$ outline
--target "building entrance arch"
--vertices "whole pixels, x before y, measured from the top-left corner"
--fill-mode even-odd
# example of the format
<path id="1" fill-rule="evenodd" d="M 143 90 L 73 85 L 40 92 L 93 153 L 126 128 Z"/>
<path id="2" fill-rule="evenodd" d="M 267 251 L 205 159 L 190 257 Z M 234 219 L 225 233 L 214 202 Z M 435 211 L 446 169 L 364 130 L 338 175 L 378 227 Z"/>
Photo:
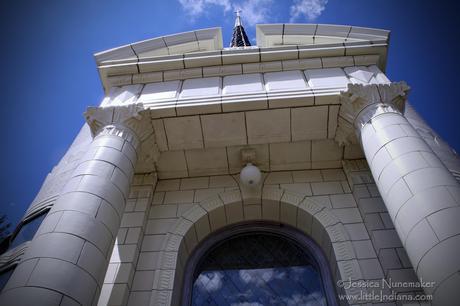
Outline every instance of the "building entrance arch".
<path id="1" fill-rule="evenodd" d="M 156 272 L 151 302 L 160 305 L 166 304 L 181 305 L 185 289 L 184 282 L 188 276 L 186 271 L 190 256 L 210 237 L 227 227 L 236 226 L 240 224 L 255 224 L 263 222 L 281 225 L 293 228 L 304 236 L 311 239 L 321 251 L 330 271 L 333 287 L 338 280 L 360 279 L 362 274 L 355 255 L 351 247 L 351 241 L 342 223 L 328 208 L 318 204 L 307 196 L 303 196 L 278 188 L 271 189 L 267 188 L 257 197 L 245 198 L 243 193 L 238 190 L 225 192 L 205 200 L 193 206 L 181 216 L 171 228 L 166 236 L 159 259 L 159 268 Z M 356 294 L 356 288 L 336 288 L 338 294 Z"/>
<path id="2" fill-rule="evenodd" d="M 310 238 L 292 226 L 279 223 L 264 221 L 254 221 L 229 225 L 206 238 L 194 251 L 187 262 L 184 273 L 184 286 L 181 305 L 237 305 L 246 303 L 252 305 L 297 305 L 301 304 L 322 305 L 337 305 L 335 288 L 328 262 L 320 247 Z"/>

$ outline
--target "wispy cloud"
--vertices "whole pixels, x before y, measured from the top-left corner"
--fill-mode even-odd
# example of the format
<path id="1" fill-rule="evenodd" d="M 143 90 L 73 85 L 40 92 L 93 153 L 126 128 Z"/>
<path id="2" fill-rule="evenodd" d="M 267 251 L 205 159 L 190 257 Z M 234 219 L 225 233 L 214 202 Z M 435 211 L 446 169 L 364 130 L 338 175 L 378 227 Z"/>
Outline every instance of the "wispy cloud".
<path id="1" fill-rule="evenodd" d="M 187 15 L 194 19 L 204 14 L 213 7 L 222 10 L 225 14 L 231 12 L 238 10 L 242 10 L 243 22 L 249 26 L 253 26 L 258 23 L 264 23 L 269 21 L 271 17 L 270 12 L 270 7 L 274 0 L 247 0 L 243 1 L 227 0 L 178 0 Z"/>
<path id="2" fill-rule="evenodd" d="M 231 11 L 232 7 L 230 0 L 179 0 L 179 2 L 182 6 L 185 12 L 193 17 L 196 17 L 204 13 L 209 7 L 214 6 L 224 10 L 224 12 Z"/>
<path id="3" fill-rule="evenodd" d="M 274 279 L 282 279 L 286 278 L 286 273 L 283 271 L 278 271 L 272 268 L 267 268 L 265 269 L 249 269 L 247 270 L 243 269 L 239 271 L 239 276 L 242 281 L 247 284 L 252 283 L 259 287 L 263 286 L 267 283 Z"/>
<path id="4" fill-rule="evenodd" d="M 195 282 L 195 284 L 200 290 L 204 292 L 208 291 L 215 291 L 219 290 L 222 286 L 222 280 L 224 276 L 223 273 L 219 272 L 209 272 L 205 273 L 201 273 Z"/>
<path id="5" fill-rule="evenodd" d="M 326 303 L 324 296 L 319 292 L 317 291 L 307 295 L 295 293 L 291 297 L 285 298 L 287 297 L 282 297 L 283 302 L 288 306 L 307 305 L 313 305 L 311 304 L 320 305 L 325 305 Z"/>
<path id="6" fill-rule="evenodd" d="M 248 0 L 241 3 L 233 3 L 233 7 L 236 9 L 241 9 L 243 17 L 243 22 L 250 26 L 253 26 L 258 23 L 264 23 L 268 22 L 271 18 L 270 12 L 270 8 L 274 0 Z"/>
<path id="7" fill-rule="evenodd" d="M 294 0 L 294 2 L 290 8 L 290 22 L 293 22 L 302 18 L 306 18 L 309 21 L 313 21 L 321 15 L 325 8 L 328 0 Z"/>

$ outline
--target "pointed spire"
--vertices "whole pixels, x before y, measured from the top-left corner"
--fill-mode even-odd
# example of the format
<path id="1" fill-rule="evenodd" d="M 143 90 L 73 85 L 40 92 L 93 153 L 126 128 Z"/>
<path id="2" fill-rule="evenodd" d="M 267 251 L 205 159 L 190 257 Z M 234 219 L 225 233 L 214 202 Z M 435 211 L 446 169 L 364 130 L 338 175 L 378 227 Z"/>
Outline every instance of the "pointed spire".
<path id="1" fill-rule="evenodd" d="M 236 13 L 236 17 L 234 25 L 234 28 L 238 26 L 242 26 L 242 23 L 240 14 L 242 10 L 238 9 L 234 12 Z"/>
<path id="2" fill-rule="evenodd" d="M 251 45 L 242 24 L 240 13 L 241 13 L 241 10 L 236 10 L 236 17 L 234 26 L 233 31 L 232 41 L 231 42 L 230 47 L 244 47 L 251 46 Z"/>

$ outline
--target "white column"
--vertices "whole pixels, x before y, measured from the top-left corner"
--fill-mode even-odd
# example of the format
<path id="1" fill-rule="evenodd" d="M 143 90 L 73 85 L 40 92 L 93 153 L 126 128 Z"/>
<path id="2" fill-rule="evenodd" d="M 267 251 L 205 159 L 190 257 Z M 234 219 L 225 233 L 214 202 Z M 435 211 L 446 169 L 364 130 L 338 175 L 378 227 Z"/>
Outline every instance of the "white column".
<path id="1" fill-rule="evenodd" d="M 457 181 L 403 115 L 405 99 L 409 89 L 405 83 L 392 83 L 384 85 L 349 85 L 348 91 L 342 94 L 339 128 L 337 140 L 343 142 L 359 141 L 362 145 L 367 160 L 378 188 L 418 277 L 425 282 L 434 282 L 432 287 L 425 288 L 425 292 L 434 296 L 433 305 L 449 305 L 460 299 L 460 187 Z M 352 129 L 357 137 L 351 134 Z"/>
<path id="2" fill-rule="evenodd" d="M 0 297 L 0 305 L 47 305 L 94 305 L 98 298 L 126 202 L 141 142 L 149 133 L 153 133 L 149 118 L 140 115 L 141 109 L 136 105 L 124 107 L 90 108 L 85 115 L 95 137 L 88 150 L 44 220 L 26 252 L 22 261 L 17 267 Z"/>

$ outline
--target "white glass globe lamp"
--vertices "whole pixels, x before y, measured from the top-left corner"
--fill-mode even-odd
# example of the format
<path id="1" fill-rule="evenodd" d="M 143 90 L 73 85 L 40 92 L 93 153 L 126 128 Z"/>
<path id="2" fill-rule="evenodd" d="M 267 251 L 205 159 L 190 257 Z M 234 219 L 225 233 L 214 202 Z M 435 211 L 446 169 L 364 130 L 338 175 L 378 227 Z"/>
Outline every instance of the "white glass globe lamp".
<path id="1" fill-rule="evenodd" d="M 247 163 L 247 164 L 241 171 L 240 175 L 240 179 L 243 184 L 247 186 L 253 186 L 257 185 L 260 181 L 262 176 L 260 171 L 258 167 L 255 166 L 251 163 Z"/>

